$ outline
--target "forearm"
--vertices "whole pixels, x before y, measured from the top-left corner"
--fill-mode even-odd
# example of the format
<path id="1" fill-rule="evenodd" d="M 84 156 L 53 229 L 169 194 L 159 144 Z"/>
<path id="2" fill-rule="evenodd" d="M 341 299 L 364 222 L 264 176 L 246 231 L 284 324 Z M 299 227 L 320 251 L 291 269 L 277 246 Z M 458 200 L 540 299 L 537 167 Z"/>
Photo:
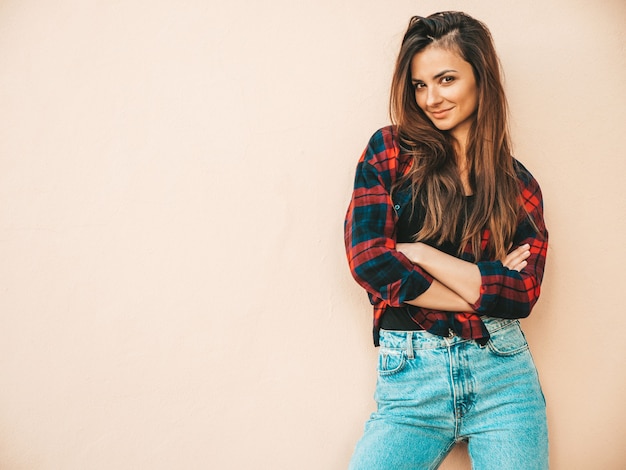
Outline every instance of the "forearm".
<path id="1" fill-rule="evenodd" d="M 472 306 L 459 295 L 435 279 L 428 289 L 422 294 L 416 298 L 410 301 L 406 301 L 405 303 L 416 306 L 429 309 L 456 312 L 473 312 Z"/>
<path id="2" fill-rule="evenodd" d="M 403 248 L 402 251 L 413 263 L 418 265 L 451 291 L 456 294 L 467 303 L 472 305 L 477 301 L 480 296 L 482 281 L 481 274 L 476 264 L 468 262 L 447 254 L 423 243 L 402 244 Z"/>

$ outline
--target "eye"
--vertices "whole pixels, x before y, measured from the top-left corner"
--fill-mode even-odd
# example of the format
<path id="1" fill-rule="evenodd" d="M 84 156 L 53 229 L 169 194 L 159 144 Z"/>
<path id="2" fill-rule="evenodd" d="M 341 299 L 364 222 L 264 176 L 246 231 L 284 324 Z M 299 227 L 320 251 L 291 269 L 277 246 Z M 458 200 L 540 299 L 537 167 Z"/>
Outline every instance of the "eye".
<path id="1" fill-rule="evenodd" d="M 416 91 L 420 89 L 425 88 L 425 83 L 421 82 L 415 82 L 414 81 L 413 86 Z"/>
<path id="2" fill-rule="evenodd" d="M 455 77 L 449 76 L 445 76 L 441 78 L 441 82 L 444 84 L 450 83 L 454 81 L 455 79 Z"/>

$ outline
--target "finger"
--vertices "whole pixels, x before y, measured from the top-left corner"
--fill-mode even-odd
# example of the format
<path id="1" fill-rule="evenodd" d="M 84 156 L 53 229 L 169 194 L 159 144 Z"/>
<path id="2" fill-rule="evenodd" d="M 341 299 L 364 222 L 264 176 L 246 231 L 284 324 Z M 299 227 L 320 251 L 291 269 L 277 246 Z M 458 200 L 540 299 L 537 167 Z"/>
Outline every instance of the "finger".
<path id="1" fill-rule="evenodd" d="M 510 267 L 514 266 L 520 262 L 526 259 L 530 256 L 529 245 L 525 244 L 517 248 L 508 254 L 502 261 L 503 265 Z"/>
<path id="2" fill-rule="evenodd" d="M 520 272 L 528 265 L 527 261 L 522 261 L 522 262 L 516 265 L 515 267 L 509 269 L 519 272 Z"/>
<path id="3" fill-rule="evenodd" d="M 530 250 L 530 246 L 529 244 L 525 244 L 518 247 L 514 250 L 509 253 L 509 256 L 518 256 Z"/>
<path id="4" fill-rule="evenodd" d="M 529 253 L 527 251 L 523 256 L 512 259 L 505 260 L 505 262 L 503 262 L 503 266 L 513 270 L 518 270 L 518 271 L 522 269 L 528 264 L 527 259 Z"/>

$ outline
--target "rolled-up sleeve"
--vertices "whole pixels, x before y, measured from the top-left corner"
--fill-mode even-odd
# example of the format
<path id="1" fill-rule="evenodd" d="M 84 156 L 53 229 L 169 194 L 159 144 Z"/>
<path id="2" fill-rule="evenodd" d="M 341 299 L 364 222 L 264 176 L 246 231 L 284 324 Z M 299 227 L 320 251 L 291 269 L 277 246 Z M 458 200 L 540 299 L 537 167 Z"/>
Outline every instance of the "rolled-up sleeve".
<path id="1" fill-rule="evenodd" d="M 479 314 L 502 318 L 526 318 L 539 298 L 546 260 L 548 245 L 548 232 L 545 225 L 543 214 L 543 200 L 539 185 L 529 172 L 518 163 L 520 167 L 521 195 L 521 201 L 524 211 L 514 237 L 514 248 L 526 244 L 530 245 L 530 255 L 527 261 L 527 266 L 519 272 L 507 268 L 499 261 L 481 261 L 477 263 L 482 279 L 481 291 L 479 299 L 473 306 L 475 311 Z"/>
<path id="2" fill-rule="evenodd" d="M 433 279 L 428 273 L 412 263 L 402 254 L 396 250 L 395 232 L 396 214 L 390 194 L 391 184 L 397 176 L 398 166 L 398 149 L 393 145 L 391 134 L 380 130 L 372 137 L 357 166 L 353 192 L 344 224 L 345 246 L 350 269 L 355 280 L 368 292 L 373 303 L 381 301 L 390 306 L 400 306 L 406 301 L 416 298 L 430 287 Z"/>

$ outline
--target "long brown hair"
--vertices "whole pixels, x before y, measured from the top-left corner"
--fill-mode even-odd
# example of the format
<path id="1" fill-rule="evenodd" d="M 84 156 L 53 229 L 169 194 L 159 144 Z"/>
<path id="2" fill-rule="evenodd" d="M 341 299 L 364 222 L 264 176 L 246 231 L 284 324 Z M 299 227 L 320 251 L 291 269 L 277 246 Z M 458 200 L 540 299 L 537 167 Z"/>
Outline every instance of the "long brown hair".
<path id="1" fill-rule="evenodd" d="M 404 36 L 393 76 L 390 101 L 390 113 L 392 121 L 398 130 L 402 150 L 414 159 L 410 171 L 399 180 L 394 189 L 410 181 L 413 191 L 413 203 L 423 205 L 426 210 L 424 223 L 415 240 L 454 241 L 460 234 L 461 250 L 470 241 L 475 259 L 482 257 L 483 248 L 496 259 L 503 259 L 511 245 L 520 214 L 519 194 L 520 190 L 512 156 L 507 118 L 508 110 L 502 82 L 499 62 L 490 32 L 483 23 L 463 13 L 457 12 L 440 12 L 427 17 L 413 17 Z M 432 44 L 454 51 L 472 66 L 478 90 L 478 103 L 474 121 L 470 130 L 466 152 L 469 180 L 474 196 L 474 202 L 459 235 L 457 224 L 465 207 L 462 182 L 458 172 L 452 138 L 447 132 L 438 130 L 417 105 L 411 78 L 411 62 L 415 54 Z M 485 228 L 491 233 L 487 247 L 481 247 L 481 239 Z"/>

